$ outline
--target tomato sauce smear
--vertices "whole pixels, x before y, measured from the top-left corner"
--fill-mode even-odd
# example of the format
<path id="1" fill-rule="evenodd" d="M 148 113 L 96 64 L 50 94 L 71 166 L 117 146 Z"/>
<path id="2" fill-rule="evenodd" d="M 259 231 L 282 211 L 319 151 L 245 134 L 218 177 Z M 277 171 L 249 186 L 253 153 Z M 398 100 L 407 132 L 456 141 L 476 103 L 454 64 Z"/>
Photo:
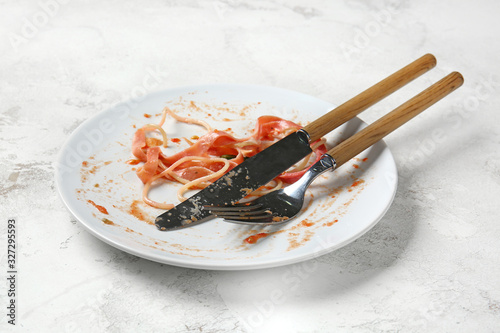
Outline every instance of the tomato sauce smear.
<path id="1" fill-rule="evenodd" d="M 88 202 L 98 209 L 101 213 L 106 214 L 108 214 L 108 212 L 106 208 L 100 205 L 97 205 L 94 201 L 90 200 L 88 200 Z"/>
<path id="2" fill-rule="evenodd" d="M 244 242 L 250 244 L 254 244 L 259 240 L 268 236 L 269 236 L 269 233 L 259 233 L 248 237 L 244 239 Z"/>

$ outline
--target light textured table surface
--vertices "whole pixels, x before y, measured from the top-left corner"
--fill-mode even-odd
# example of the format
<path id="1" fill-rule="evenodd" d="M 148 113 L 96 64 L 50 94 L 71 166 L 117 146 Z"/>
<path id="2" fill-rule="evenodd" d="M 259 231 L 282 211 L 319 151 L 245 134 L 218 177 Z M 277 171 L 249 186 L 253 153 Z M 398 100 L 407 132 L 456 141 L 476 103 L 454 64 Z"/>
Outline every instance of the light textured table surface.
<path id="1" fill-rule="evenodd" d="M 17 219 L 17 246 L 16 327 L 8 324 L 8 282 L 0 290 L 0 331 L 53 332 L 498 332 L 500 328 L 500 125 L 499 2 L 492 0 L 470 1 L 248 1 L 231 0 L 209 1 L 43 1 L 0 1 L 0 144 L 1 260 L 0 277 L 7 280 L 7 218 Z M 146 75 L 154 73 L 156 80 L 148 85 L 148 92 L 180 86 L 209 83 L 247 83 L 280 87 L 302 92 L 338 104 L 428 51 L 438 58 L 437 67 L 400 93 L 398 97 L 378 104 L 360 117 L 368 123 L 453 70 L 461 71 L 465 78 L 464 86 L 385 140 L 397 161 L 400 182 L 393 204 L 377 225 L 362 237 L 339 250 L 300 264 L 252 271 L 215 271 L 188 269 L 156 263 L 120 251 L 93 237 L 70 215 L 57 195 L 54 178 L 55 160 L 61 146 L 81 122 L 130 97 L 135 87 L 141 86 Z"/>

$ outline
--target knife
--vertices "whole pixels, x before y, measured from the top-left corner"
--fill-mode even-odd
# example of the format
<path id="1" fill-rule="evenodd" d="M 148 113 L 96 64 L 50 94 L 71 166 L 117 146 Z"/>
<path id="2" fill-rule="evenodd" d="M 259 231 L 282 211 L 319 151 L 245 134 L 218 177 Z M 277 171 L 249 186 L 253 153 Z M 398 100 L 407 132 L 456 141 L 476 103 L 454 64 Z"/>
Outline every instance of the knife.
<path id="1" fill-rule="evenodd" d="M 155 221 L 157 228 L 162 231 L 168 231 L 186 228 L 208 221 L 211 216 L 210 212 L 202 207 L 209 205 L 225 205 L 234 204 L 252 192 L 273 179 L 312 152 L 310 144 L 338 127 L 379 101 L 436 66 L 436 58 L 430 54 L 426 54 L 373 86 L 294 133 L 289 135 L 235 167 L 216 181 L 178 205 L 158 216 Z"/>

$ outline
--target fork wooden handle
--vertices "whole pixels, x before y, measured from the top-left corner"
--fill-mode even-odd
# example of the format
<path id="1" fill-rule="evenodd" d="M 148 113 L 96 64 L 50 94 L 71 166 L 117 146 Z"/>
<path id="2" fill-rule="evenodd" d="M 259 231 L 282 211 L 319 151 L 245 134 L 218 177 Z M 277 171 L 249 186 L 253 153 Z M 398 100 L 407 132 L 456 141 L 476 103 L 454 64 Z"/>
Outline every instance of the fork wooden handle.
<path id="1" fill-rule="evenodd" d="M 461 74 L 457 72 L 453 72 L 442 79 L 403 104 L 357 133 L 352 136 L 327 152 L 336 160 L 336 166 L 339 167 L 364 150 L 374 144 L 393 131 L 429 107 L 455 90 L 463 84 L 464 80 Z"/>
<path id="2" fill-rule="evenodd" d="M 436 58 L 431 54 L 426 54 L 408 65 L 349 100 L 318 119 L 307 125 L 303 129 L 309 134 L 311 142 L 315 141 L 356 116 L 360 113 L 402 87 L 413 80 L 436 66 Z"/>

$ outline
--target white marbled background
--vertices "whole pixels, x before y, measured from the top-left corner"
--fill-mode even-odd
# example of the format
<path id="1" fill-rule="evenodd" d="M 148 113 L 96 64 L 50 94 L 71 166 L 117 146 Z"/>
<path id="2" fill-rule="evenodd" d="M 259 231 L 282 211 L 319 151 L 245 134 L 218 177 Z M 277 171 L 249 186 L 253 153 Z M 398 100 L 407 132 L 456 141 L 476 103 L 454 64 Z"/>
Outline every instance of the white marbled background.
<path id="1" fill-rule="evenodd" d="M 17 326 L 7 324 L 7 283 L 0 290 L 0 331 L 45 332 L 500 332 L 500 110 L 499 16 L 500 2 L 492 0 L 466 1 L 318 1 L 161 0 L 155 1 L 26 1 L 0 0 L 0 196 L 1 208 L 0 277 L 7 280 L 6 219 L 14 216 L 18 222 Z M 369 122 L 451 71 L 459 70 L 467 81 L 461 89 L 385 140 L 396 158 L 400 177 L 395 201 L 383 219 L 370 232 L 344 248 L 306 263 L 271 269 L 233 272 L 185 269 L 151 262 L 122 252 L 93 237 L 71 217 L 56 194 L 54 179 L 54 161 L 63 143 L 82 121 L 132 96 L 133 88 L 141 85 L 147 73 L 155 72 L 158 79 L 151 91 L 201 83 L 249 83 L 281 87 L 306 93 L 338 104 L 428 51 L 438 58 L 438 67 L 404 90 L 398 99 L 380 103 L 359 118 Z M 278 289 L 286 296 L 274 303 L 269 295 Z M 437 142 L 428 135 L 437 129 L 445 135 Z"/>

